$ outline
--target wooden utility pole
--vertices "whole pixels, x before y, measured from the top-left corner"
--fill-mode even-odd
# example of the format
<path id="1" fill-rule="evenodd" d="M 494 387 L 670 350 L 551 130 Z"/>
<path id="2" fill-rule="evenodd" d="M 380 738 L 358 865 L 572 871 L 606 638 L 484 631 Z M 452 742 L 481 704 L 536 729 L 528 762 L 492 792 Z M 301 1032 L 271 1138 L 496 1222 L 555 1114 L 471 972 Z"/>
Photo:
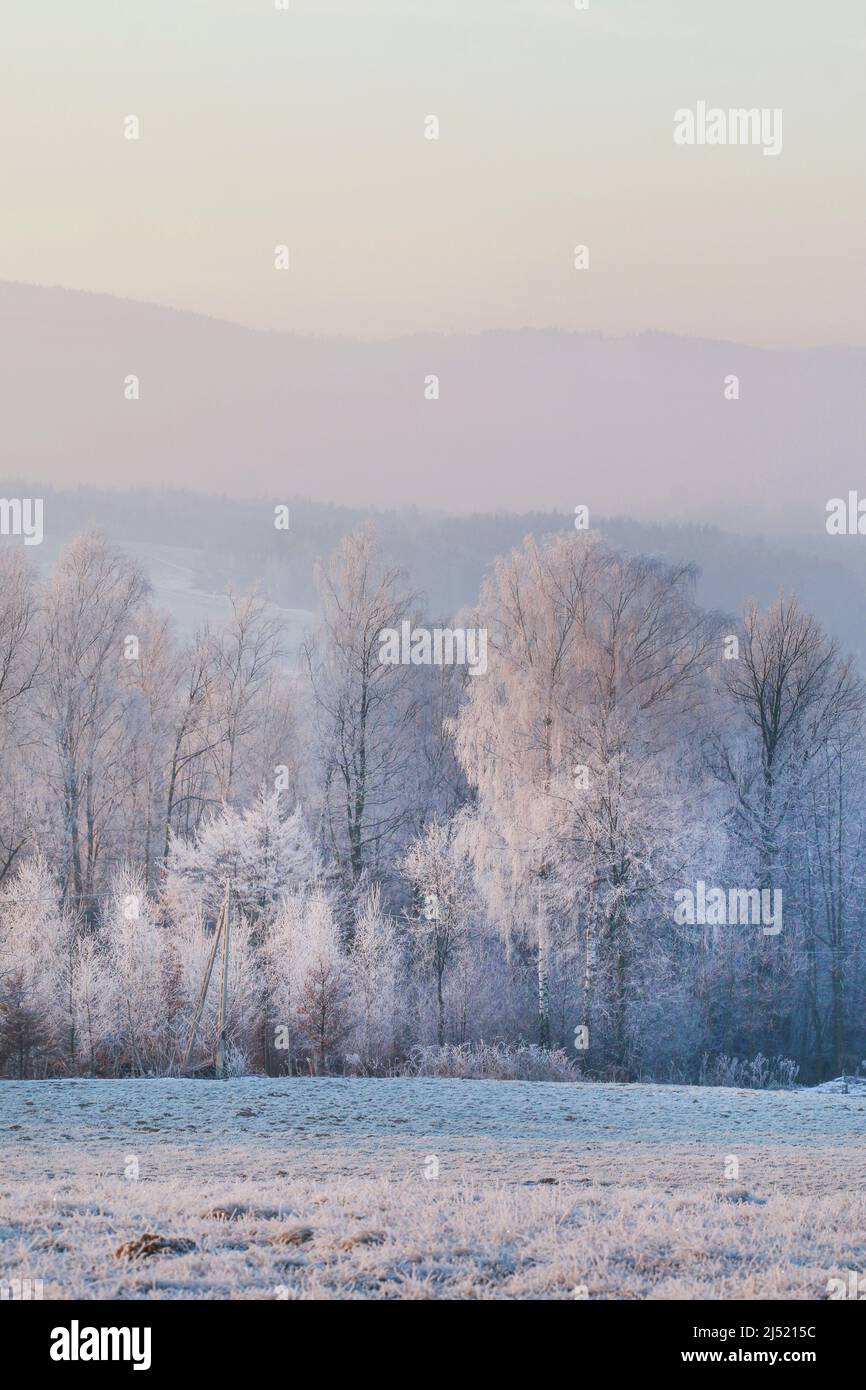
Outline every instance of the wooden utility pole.
<path id="1" fill-rule="evenodd" d="M 230 890 L 230 883 L 227 879 L 224 898 L 214 933 L 214 937 L 193 1018 L 182 1070 L 186 1072 L 189 1068 L 198 1028 L 206 999 L 218 948 L 223 937 L 228 931 L 228 914 Z M 221 1037 L 225 1026 L 225 995 L 227 991 L 227 951 L 224 946 L 223 963 L 223 997 L 220 1003 L 220 1017 Z"/>
<path id="2" fill-rule="evenodd" d="M 219 1078 L 225 1077 L 226 1028 L 228 997 L 228 977 L 230 934 L 230 886 L 227 880 L 226 887 L 222 944 L 222 977 L 218 1011 L 217 1034 L 218 1041 L 217 1046 L 216 1073 Z"/>

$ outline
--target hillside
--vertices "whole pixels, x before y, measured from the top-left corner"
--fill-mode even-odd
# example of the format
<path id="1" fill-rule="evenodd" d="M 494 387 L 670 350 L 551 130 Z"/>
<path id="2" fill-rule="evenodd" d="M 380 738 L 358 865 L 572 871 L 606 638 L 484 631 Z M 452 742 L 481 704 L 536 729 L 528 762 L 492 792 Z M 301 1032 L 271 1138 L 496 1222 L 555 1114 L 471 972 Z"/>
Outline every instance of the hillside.
<path id="1" fill-rule="evenodd" d="M 482 511 L 571 511 L 580 502 L 605 515 L 713 523 L 747 532 L 821 531 L 826 499 L 858 484 L 866 405 L 862 389 L 866 350 L 850 348 L 776 351 L 656 334 L 620 338 L 555 331 L 492 332 L 475 335 L 421 335 L 375 342 L 257 331 L 192 314 L 92 293 L 4 283 L 0 285 L 0 394 L 7 473 L 64 485 L 186 486 L 281 501 L 291 494 L 353 507 L 417 506 L 460 515 Z M 724 401 L 722 383 L 729 372 L 740 376 L 740 400 Z M 431 373 L 440 378 L 440 399 L 424 400 L 424 380 Z M 139 376 L 140 399 L 124 400 L 124 378 Z"/>

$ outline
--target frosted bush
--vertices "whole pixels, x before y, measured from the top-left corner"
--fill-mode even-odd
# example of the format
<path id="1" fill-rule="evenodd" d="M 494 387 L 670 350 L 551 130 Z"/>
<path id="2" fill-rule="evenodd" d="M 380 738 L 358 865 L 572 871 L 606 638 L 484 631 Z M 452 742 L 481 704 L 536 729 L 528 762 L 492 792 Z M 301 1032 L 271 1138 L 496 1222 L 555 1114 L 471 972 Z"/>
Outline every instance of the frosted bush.
<path id="1" fill-rule="evenodd" d="M 447 1077 L 465 1079 L 479 1079 L 557 1081 L 574 1081 L 578 1078 L 575 1065 L 562 1049 L 545 1050 L 536 1044 L 481 1043 L 475 1044 L 450 1044 L 413 1047 L 404 1062 L 395 1069 L 398 1075 L 425 1077 Z"/>
<path id="2" fill-rule="evenodd" d="M 225 1065 L 226 1075 L 231 1078 L 238 1078 L 250 1076 L 253 1070 L 248 1053 L 241 1047 L 236 1044 L 229 1043 L 226 1048 Z"/>
<path id="3" fill-rule="evenodd" d="M 792 1059 L 781 1057 L 766 1058 L 759 1052 L 752 1060 L 740 1059 L 722 1054 L 711 1059 L 708 1054 L 703 1054 L 697 1084 L 712 1086 L 724 1086 L 743 1089 L 793 1089 L 800 1066 Z"/>

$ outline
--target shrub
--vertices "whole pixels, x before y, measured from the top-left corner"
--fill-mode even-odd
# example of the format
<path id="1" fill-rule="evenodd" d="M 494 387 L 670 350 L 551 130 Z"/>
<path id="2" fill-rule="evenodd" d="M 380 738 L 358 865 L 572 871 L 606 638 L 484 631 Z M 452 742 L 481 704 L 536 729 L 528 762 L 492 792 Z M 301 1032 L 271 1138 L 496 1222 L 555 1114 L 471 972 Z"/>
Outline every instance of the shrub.
<path id="1" fill-rule="evenodd" d="M 395 1067 L 394 1074 L 402 1076 L 478 1079 L 553 1081 L 577 1081 L 577 1068 L 562 1049 L 546 1050 L 535 1044 L 482 1043 L 474 1044 L 445 1044 L 441 1046 L 416 1046 L 411 1049 L 406 1059 Z"/>
<path id="2" fill-rule="evenodd" d="M 702 1057 L 698 1079 L 699 1085 L 754 1089 L 793 1089 L 800 1066 L 791 1059 L 779 1056 L 768 1058 L 759 1053 L 752 1060 L 740 1059 L 722 1054 L 711 1059 L 707 1053 Z"/>

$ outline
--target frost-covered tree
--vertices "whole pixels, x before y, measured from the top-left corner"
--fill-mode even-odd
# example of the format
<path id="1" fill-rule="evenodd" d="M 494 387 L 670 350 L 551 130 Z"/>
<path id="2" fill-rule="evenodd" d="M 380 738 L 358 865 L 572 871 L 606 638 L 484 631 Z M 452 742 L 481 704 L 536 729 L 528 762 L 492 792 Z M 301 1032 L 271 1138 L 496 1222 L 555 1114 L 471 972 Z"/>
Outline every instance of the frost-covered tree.
<path id="1" fill-rule="evenodd" d="M 472 681 L 457 722 L 456 745 L 461 763 L 478 796 L 475 850 L 494 916 L 507 935 L 512 924 L 533 937 L 537 961 L 539 1038 L 544 1046 L 550 1043 L 549 979 L 552 926 L 544 891 L 550 872 L 548 836 L 550 781 L 566 767 L 566 732 L 576 713 L 584 650 L 589 639 L 584 629 L 598 549 L 563 536 L 542 547 L 529 539 L 523 550 L 497 562 L 492 576 L 483 584 L 476 621 L 488 631 L 488 672 Z"/>
<path id="2" fill-rule="evenodd" d="M 164 865 L 168 861 L 173 831 L 185 838 L 192 838 L 210 797 L 212 763 L 226 736 L 225 723 L 214 716 L 218 686 L 218 648 L 206 625 L 184 649 L 171 713 L 165 773 L 165 805 L 162 855 Z"/>
<path id="3" fill-rule="evenodd" d="M 851 659 L 842 657 L 837 643 L 829 638 L 813 615 L 804 611 L 795 599 L 783 597 L 763 613 L 756 604 L 748 605 L 743 620 L 739 659 L 726 663 L 724 685 L 737 720 L 719 739 L 718 770 L 735 794 L 731 820 L 738 835 L 754 847 L 762 887 L 778 884 L 783 873 L 783 834 L 789 814 L 808 778 L 812 761 L 820 757 L 825 744 L 858 723 L 862 718 L 864 691 Z"/>
<path id="4" fill-rule="evenodd" d="M 126 635 L 134 639 L 134 657 L 121 663 L 120 676 L 128 701 L 124 714 L 125 737 L 122 741 L 121 755 L 128 774 L 128 791 L 116 814 L 116 832 L 125 826 L 128 855 L 141 858 L 149 890 L 155 890 L 163 861 L 167 782 L 173 722 L 178 691 L 180 656 L 169 615 L 144 607 L 136 617 L 135 632 Z"/>
<path id="5" fill-rule="evenodd" d="M 403 961 L 395 923 L 382 909 L 380 885 L 372 884 L 363 895 L 355 920 L 351 952 L 348 965 L 359 1055 L 367 1066 L 392 1050 L 401 1015 L 400 989 Z"/>
<path id="6" fill-rule="evenodd" d="M 438 1044 L 444 1045 L 446 1032 L 445 985 L 449 973 L 457 965 L 471 931 L 475 901 L 472 867 L 460 845 L 458 819 L 447 822 L 433 820 L 411 845 L 404 859 L 404 871 L 414 891 L 414 908 L 407 916 L 416 957 L 424 969 L 430 972 L 435 988 Z"/>
<path id="7" fill-rule="evenodd" d="M 323 785 L 323 815 L 327 843 L 349 882 L 357 883 L 365 869 L 374 873 L 397 842 L 409 814 L 405 785 L 415 704 L 412 667 L 381 662 L 382 633 L 412 618 L 413 597 L 404 590 L 401 571 L 386 566 L 371 528 L 366 528 L 345 538 L 331 559 L 316 572 L 322 613 L 318 632 L 304 651 L 314 694 Z"/>
<path id="8" fill-rule="evenodd" d="M 815 1058 L 812 1067 L 803 1067 L 806 1075 L 822 1076 L 826 1062 L 833 1076 L 858 1069 L 860 1057 L 852 1036 L 852 1015 L 861 1007 L 856 968 L 864 924 L 863 902 L 866 895 L 866 767 L 860 720 L 824 739 L 811 763 L 807 789 L 799 799 L 797 811 L 799 856 L 786 872 L 792 899 L 799 909 L 802 958 L 800 976 L 802 987 L 796 1038 L 787 1039 L 790 1048 Z"/>
<path id="9" fill-rule="evenodd" d="M 487 573 L 476 608 L 454 624 L 487 628 L 487 672 L 383 663 L 383 634 L 417 618 L 406 583 L 367 529 L 347 537 L 319 572 L 320 623 L 298 671 L 282 666 L 279 617 L 259 593 L 231 599 L 227 622 L 180 646 L 168 618 L 148 608 L 145 577 L 124 552 L 93 533 L 74 540 L 43 587 L 16 550 L 0 551 L 0 1065 L 6 1074 L 172 1071 L 183 1054 L 227 881 L 231 884 L 228 1033 L 233 1066 L 272 1069 L 287 1035 L 289 1068 L 339 1069 L 344 1049 L 359 1053 L 368 1069 L 399 1062 L 413 1043 L 527 1040 L 572 1048 L 576 1028 L 589 1038 L 576 1057 L 586 1075 L 737 1076 L 732 1058 L 789 1054 L 809 1079 L 856 1067 L 866 1051 L 863 1004 L 866 994 L 866 756 L 863 691 L 853 664 L 793 597 L 745 613 L 735 654 L 721 644 L 730 627 L 695 605 L 691 568 L 618 552 L 584 532 L 528 541 Z M 673 894 L 699 880 L 724 887 L 784 889 L 784 929 L 775 937 L 750 927 L 677 924 Z M 210 1061 L 216 1042 L 218 964 L 199 1031 L 196 1062 Z"/>
<path id="10" fill-rule="evenodd" d="M 539 1038 L 544 1047 L 551 1042 L 550 970 L 555 951 L 579 944 L 585 993 L 604 1006 L 612 1035 L 608 1051 L 615 1066 L 627 1068 L 629 999 L 640 985 L 632 971 L 646 956 L 635 933 L 657 909 L 665 883 L 673 890 L 676 858 L 663 852 L 672 834 L 687 823 L 668 772 L 694 732 L 714 626 L 692 601 L 691 572 L 640 559 L 623 559 L 592 537 L 556 537 L 543 545 L 529 539 L 522 550 L 499 562 L 482 590 L 477 621 L 488 629 L 488 674 L 473 681 L 457 722 L 457 751 L 479 800 L 474 825 L 476 863 L 495 918 L 519 929 L 531 923 L 537 958 Z M 681 788 L 689 785 L 688 757 L 682 756 Z"/>
<path id="11" fill-rule="evenodd" d="M 727 819 L 736 858 L 749 878 L 765 890 L 781 890 L 788 905 L 782 936 L 755 939 L 740 995 L 745 1005 L 729 1026 L 751 1048 L 758 1037 L 765 1051 L 791 1050 L 807 1035 L 820 1056 L 825 1050 L 824 1034 L 829 1033 L 834 1068 L 841 1070 L 848 1049 L 846 1019 L 853 937 L 863 929 L 860 904 L 863 878 L 861 830 L 858 821 L 862 775 L 864 687 L 853 663 L 794 598 L 784 596 L 765 610 L 749 604 L 742 620 L 739 659 L 726 664 L 722 686 L 727 698 L 727 718 L 711 746 L 711 765 L 728 795 Z M 803 1030 L 804 1007 L 811 1017 L 811 1028 Z M 823 1018 L 825 984 L 829 1029 Z"/>
<path id="12" fill-rule="evenodd" d="M 10 1066 L 21 1078 L 40 1061 L 47 1065 L 59 1060 L 64 1066 L 75 1066 L 78 1044 L 74 1026 L 74 1011 L 70 1016 L 68 965 L 74 941 L 74 922 L 60 905 L 58 886 L 45 859 L 39 856 L 21 865 L 16 874 L 7 878 L 0 889 L 0 1065 Z"/>
<path id="13" fill-rule="evenodd" d="M 249 934 L 249 950 L 254 953 L 262 947 L 268 923 L 279 913 L 283 899 L 309 887 L 318 878 L 319 866 L 301 808 L 288 812 L 283 794 L 260 792 L 253 805 L 238 811 L 227 805 L 202 825 L 193 842 L 173 837 L 162 899 L 168 920 L 183 925 L 193 939 L 216 922 L 229 883 L 232 917 L 242 919 Z M 246 1048 L 260 1057 L 266 1071 L 271 1064 L 270 1008 L 261 973 L 256 969 L 251 973 L 258 982 L 259 993 L 249 993 Z"/>
<path id="14" fill-rule="evenodd" d="M 79 931 L 75 934 L 69 965 L 69 1005 L 71 1014 L 75 1021 L 78 1065 L 92 1075 L 97 1074 L 109 1064 L 108 1052 L 112 1037 L 116 984 L 102 932 Z"/>
<path id="15" fill-rule="evenodd" d="M 45 680 L 40 686 L 41 718 L 50 756 L 49 773 L 62 816 L 62 886 L 66 902 L 95 920 L 96 913 L 97 863 L 114 830 L 119 807 L 131 790 L 130 769 L 124 756 L 123 724 L 130 697 L 125 674 L 125 637 L 136 632 L 137 615 L 148 591 L 148 582 L 139 566 L 97 532 L 78 537 L 61 556 L 44 599 Z"/>
<path id="16" fill-rule="evenodd" d="M 231 1071 L 250 1070 L 261 1053 L 262 1004 L 264 992 L 264 972 L 258 935 L 235 903 L 230 909 L 226 1035 Z M 213 928 L 200 911 L 182 914 L 169 924 L 170 953 L 163 967 L 161 989 L 165 1013 L 171 1022 L 175 1058 L 180 1060 L 185 1054 L 193 1016 L 207 964 L 214 945 Z M 215 962 L 211 984 L 198 1029 L 192 1064 L 213 1061 L 217 1049 L 222 957 L 220 952 Z"/>
<path id="17" fill-rule="evenodd" d="M 37 739 L 32 704 L 34 690 L 40 674 L 42 642 L 38 618 L 38 590 L 30 568 L 19 551 L 0 552 L 0 788 L 0 883 L 31 839 L 35 819 L 34 755 Z M 22 756 L 24 748 L 28 753 L 26 770 Z"/>
<path id="18" fill-rule="evenodd" d="M 341 945 L 339 928 L 330 902 L 324 892 L 318 890 L 310 896 L 304 919 L 304 931 L 299 943 L 297 1018 L 300 1030 L 306 1038 L 317 1069 L 325 1072 L 330 1057 L 345 1038 L 349 1025 L 347 964 Z"/>
<path id="19" fill-rule="evenodd" d="M 289 812 L 282 794 L 260 792 L 251 806 L 238 811 L 227 805 L 203 824 L 192 841 L 172 838 L 165 893 L 175 910 L 195 911 L 199 905 L 208 917 L 216 918 L 229 880 L 234 904 L 253 925 L 274 913 L 283 897 L 313 883 L 319 871 L 313 844 L 300 806 Z"/>
<path id="20" fill-rule="evenodd" d="M 264 700 L 277 662 L 281 655 L 283 635 L 281 623 L 261 593 L 251 592 L 243 595 L 229 594 L 230 614 L 228 621 L 214 639 L 216 679 L 213 686 L 210 718 L 221 730 L 222 736 L 214 747 L 218 800 L 228 803 L 233 801 L 242 769 L 242 760 L 247 743 L 255 734 L 262 716 Z"/>
<path id="21" fill-rule="evenodd" d="M 148 898 L 146 880 L 140 867 L 126 867 L 117 871 L 113 877 L 102 918 L 102 934 L 105 944 L 106 967 L 110 981 L 108 1041 L 118 1069 L 140 1075 L 152 1070 L 164 1070 L 171 1059 L 171 1042 L 165 1035 L 162 991 L 169 940 L 167 931 L 158 924 L 155 906 Z"/>
<path id="22" fill-rule="evenodd" d="M 278 1048 L 288 1043 L 286 1060 L 291 1064 L 300 1053 L 306 1055 L 312 1069 L 324 1071 L 330 1058 L 344 1039 L 350 1026 L 350 976 L 337 922 L 330 899 L 321 888 L 307 893 L 298 893 L 286 899 L 267 932 L 266 949 L 269 988 L 276 1034 L 283 1032 L 284 1038 L 277 1041 Z"/>

